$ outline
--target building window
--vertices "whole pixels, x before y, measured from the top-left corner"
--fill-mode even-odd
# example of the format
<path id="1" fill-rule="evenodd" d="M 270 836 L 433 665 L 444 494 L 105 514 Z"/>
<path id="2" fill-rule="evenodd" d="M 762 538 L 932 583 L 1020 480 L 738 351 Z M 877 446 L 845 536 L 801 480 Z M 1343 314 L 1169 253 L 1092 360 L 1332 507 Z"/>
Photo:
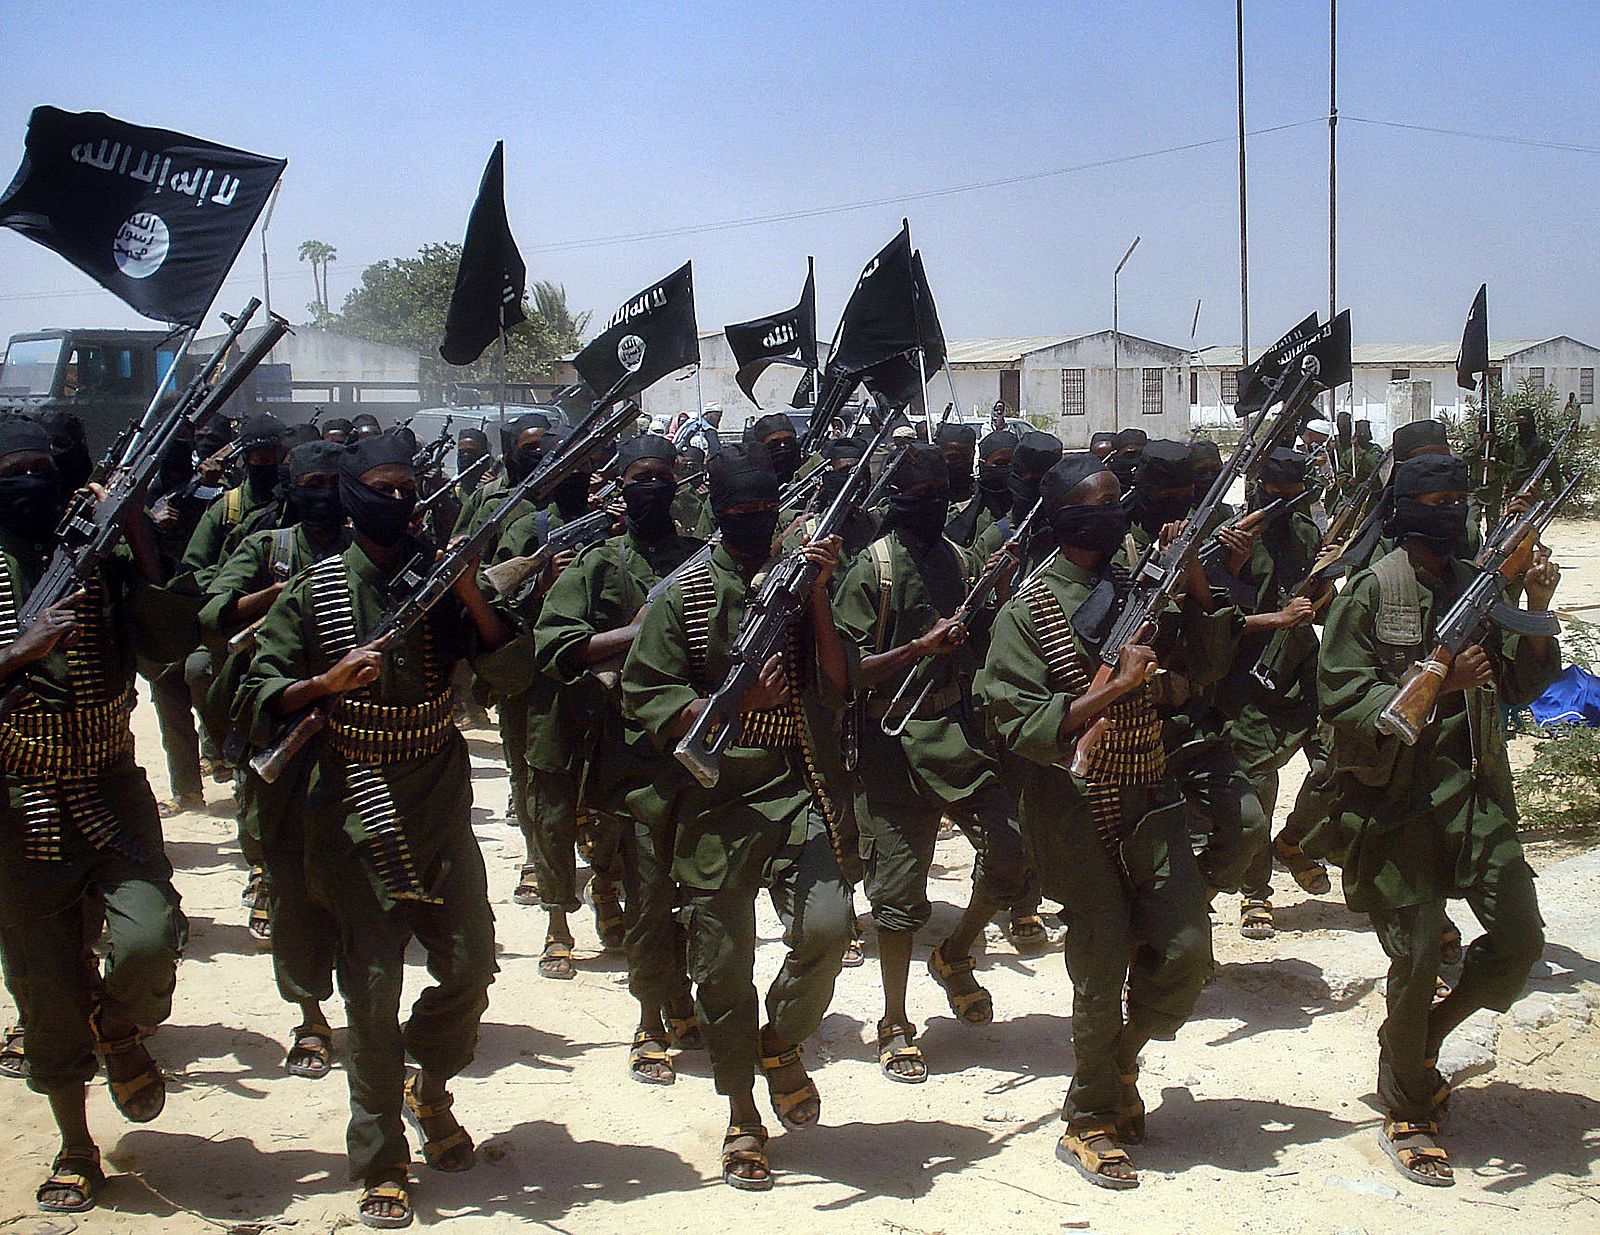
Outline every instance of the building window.
<path id="1" fill-rule="evenodd" d="M 1199 406 L 1199 374 L 1198 370 L 1191 369 L 1190 373 L 1189 392 L 1189 401 L 1192 406 Z"/>
<path id="2" fill-rule="evenodd" d="M 1165 370 L 1161 368 L 1142 368 L 1142 413 L 1146 415 L 1161 415 L 1164 411 L 1164 386 Z"/>
<path id="3" fill-rule="evenodd" d="M 1409 380 L 1411 373 L 1410 368 L 1392 368 L 1390 374 L 1390 380 L 1394 381 Z"/>
<path id="4" fill-rule="evenodd" d="M 1226 405 L 1235 405 L 1238 400 L 1238 371 L 1233 369 L 1226 369 L 1221 372 L 1221 402 Z"/>
<path id="5" fill-rule="evenodd" d="M 1063 416 L 1081 416 L 1086 414 L 1086 398 L 1085 369 L 1062 369 L 1062 398 Z"/>
<path id="6" fill-rule="evenodd" d="M 1545 385 L 1545 367 L 1529 367 L 1527 377 L 1528 386 L 1533 393 L 1543 392 Z"/>
<path id="7" fill-rule="evenodd" d="M 1579 402 L 1583 405 L 1592 405 L 1594 401 L 1594 382 L 1595 372 L 1594 368 L 1582 368 L 1579 372 Z"/>

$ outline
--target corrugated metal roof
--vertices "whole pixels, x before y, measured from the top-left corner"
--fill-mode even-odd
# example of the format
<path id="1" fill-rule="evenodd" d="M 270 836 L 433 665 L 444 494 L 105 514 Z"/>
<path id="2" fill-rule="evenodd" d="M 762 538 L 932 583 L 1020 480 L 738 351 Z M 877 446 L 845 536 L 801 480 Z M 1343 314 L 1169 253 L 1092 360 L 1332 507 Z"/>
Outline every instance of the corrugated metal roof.
<path id="1" fill-rule="evenodd" d="M 1453 367 L 1458 352 L 1459 342 L 1439 343 L 1361 343 L 1352 345 L 1352 364 L 1359 366 L 1424 367 Z M 1237 346 L 1216 346 L 1193 354 L 1194 363 L 1212 368 L 1239 367 L 1241 351 Z M 1503 363 L 1507 357 L 1552 339 L 1491 340 L 1490 357 L 1493 363 Z"/>
<path id="2" fill-rule="evenodd" d="M 1059 335 L 947 340 L 948 359 L 953 364 L 979 364 L 1018 363 L 1024 355 L 1053 347 L 1084 337 L 1084 333 Z"/>

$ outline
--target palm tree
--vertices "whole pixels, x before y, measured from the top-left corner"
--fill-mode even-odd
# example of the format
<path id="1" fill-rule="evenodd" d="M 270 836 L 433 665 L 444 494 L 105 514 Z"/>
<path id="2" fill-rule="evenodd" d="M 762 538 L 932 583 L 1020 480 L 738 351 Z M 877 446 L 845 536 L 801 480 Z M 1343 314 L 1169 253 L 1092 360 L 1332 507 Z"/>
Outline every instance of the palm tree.
<path id="1" fill-rule="evenodd" d="M 301 243 L 298 250 L 300 261 L 310 261 L 313 271 L 314 293 L 316 297 L 316 308 L 322 316 L 331 312 L 327 283 L 328 265 L 337 259 L 337 252 L 334 246 L 318 240 L 306 240 Z"/>
<path id="2" fill-rule="evenodd" d="M 564 286 L 549 280 L 538 280 L 533 285 L 533 299 L 536 312 L 558 333 L 575 341 L 579 339 L 592 317 L 590 310 L 574 315 L 568 305 Z"/>

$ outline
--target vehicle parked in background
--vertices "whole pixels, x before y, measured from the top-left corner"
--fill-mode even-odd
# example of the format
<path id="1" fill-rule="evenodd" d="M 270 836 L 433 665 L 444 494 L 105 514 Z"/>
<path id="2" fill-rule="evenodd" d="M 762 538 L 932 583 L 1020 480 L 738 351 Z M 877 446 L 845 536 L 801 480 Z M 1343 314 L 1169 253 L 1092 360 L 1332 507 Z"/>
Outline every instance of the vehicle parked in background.
<path id="1" fill-rule="evenodd" d="M 98 455 L 113 442 L 125 427 L 144 413 L 178 346 L 178 337 L 163 331 L 95 329 L 51 329 L 12 335 L 0 365 L 0 409 L 32 413 L 59 409 L 73 412 L 84 422 L 91 454 Z"/>

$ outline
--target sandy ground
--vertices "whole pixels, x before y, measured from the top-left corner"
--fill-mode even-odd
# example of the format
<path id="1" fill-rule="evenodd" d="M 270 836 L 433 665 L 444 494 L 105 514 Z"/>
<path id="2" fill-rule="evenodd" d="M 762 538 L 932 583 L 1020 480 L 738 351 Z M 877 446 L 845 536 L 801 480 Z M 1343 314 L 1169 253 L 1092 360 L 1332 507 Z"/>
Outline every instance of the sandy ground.
<path id="1" fill-rule="evenodd" d="M 681 1056 L 674 1088 L 646 1088 L 625 1079 L 626 1044 L 635 1016 L 620 958 L 599 953 L 591 914 L 577 918 L 579 976 L 563 984 L 536 976 L 543 915 L 510 903 L 520 838 L 503 820 L 507 793 L 493 733 L 473 732 L 477 828 L 491 872 L 501 968 L 475 1063 L 456 1085 L 457 1110 L 482 1147 L 473 1173 L 446 1177 L 419 1167 L 415 1198 L 423 1225 L 451 1218 L 464 1233 L 526 1224 L 573 1232 L 658 1232 L 755 1224 L 766 1233 L 842 1231 L 932 1235 L 992 1223 L 1011 1230 L 1380 1232 L 1415 1226 L 1464 1231 L 1600 1228 L 1600 966 L 1600 854 L 1534 849 L 1551 943 L 1526 997 L 1508 1016 L 1465 1027 L 1451 1061 L 1464 1069 L 1446 1130 L 1460 1182 L 1445 1192 L 1400 1181 L 1378 1148 L 1372 1096 L 1383 962 L 1376 943 L 1336 897 L 1306 898 L 1278 872 L 1279 937 L 1261 944 L 1238 937 L 1235 897 L 1217 901 L 1215 941 L 1220 971 L 1178 1039 L 1147 1050 L 1142 1088 L 1152 1109 L 1140 1190 L 1115 1195 L 1091 1188 L 1053 1158 L 1059 1103 L 1072 1065 L 1069 986 L 1058 946 L 1022 957 L 993 928 L 978 973 L 995 996 L 999 1021 L 980 1030 L 957 1024 L 921 963 L 954 919 L 970 873 L 970 851 L 959 838 L 940 842 L 934 913 L 913 970 L 912 1006 L 934 1074 L 925 1086 L 896 1085 L 879 1076 L 869 1038 L 880 1011 L 874 958 L 842 976 L 830 1015 L 807 1051 L 823 1094 L 825 1128 L 772 1140 L 777 1186 L 767 1195 L 738 1194 L 717 1181 L 716 1152 L 724 1117 L 703 1056 Z M 89 1108 L 112 1177 L 97 1211 L 76 1221 L 84 1231 L 333 1230 L 355 1222 L 342 1148 L 347 1095 L 341 1071 L 318 1083 L 285 1077 L 280 1064 L 293 1013 L 275 999 L 268 956 L 248 937 L 238 899 L 243 877 L 228 800 L 213 786 L 214 807 L 170 821 L 169 847 L 192 930 L 172 1017 L 151 1046 L 172 1080 L 165 1114 L 144 1128 L 121 1121 L 98 1083 Z M 6 1080 L 0 1143 L 0 1228 L 20 1232 L 68 1232 L 73 1221 L 34 1214 L 31 1198 L 55 1145 L 44 1100 Z M 1549 537 L 1570 569 L 1559 604 L 1600 604 L 1600 524 L 1564 524 Z M 142 705 L 136 720 L 140 753 L 159 795 L 167 791 L 152 712 Z M 769 976 L 779 960 L 776 919 L 763 912 L 759 976 Z M 1286 775 L 1280 816 L 1303 772 L 1298 759 Z M 408 975 L 408 997 L 427 981 L 419 962 Z"/>

